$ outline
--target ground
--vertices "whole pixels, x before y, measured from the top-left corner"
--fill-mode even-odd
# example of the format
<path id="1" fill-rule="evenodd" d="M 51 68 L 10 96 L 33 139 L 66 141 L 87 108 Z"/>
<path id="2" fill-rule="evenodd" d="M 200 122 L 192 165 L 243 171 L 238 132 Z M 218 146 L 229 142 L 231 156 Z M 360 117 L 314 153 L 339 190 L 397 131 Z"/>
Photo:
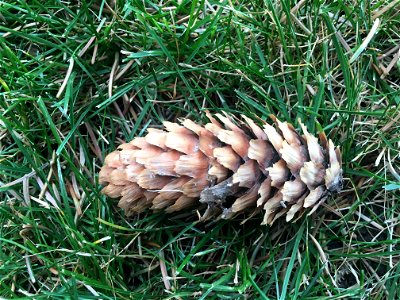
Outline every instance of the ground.
<path id="1" fill-rule="evenodd" d="M 66 299 L 338 299 L 400 299 L 399 241 L 400 135 L 399 55 L 400 9 L 398 1 L 293 1 L 286 0 L 167 1 L 30 1 L 0 1 L 0 298 Z M 104 157 L 122 142 L 144 134 L 147 127 L 159 127 L 162 121 L 187 117 L 200 122 L 205 121 L 205 108 L 212 113 L 223 111 L 269 121 L 270 113 L 297 126 L 299 117 L 314 133 L 322 129 L 343 152 L 344 190 L 332 195 L 316 213 L 289 224 L 282 222 L 269 226 L 260 226 L 262 216 L 255 216 L 243 223 L 244 217 L 229 221 L 200 223 L 194 211 L 171 215 L 147 212 L 127 219 L 115 202 L 101 194 L 97 176 Z"/>

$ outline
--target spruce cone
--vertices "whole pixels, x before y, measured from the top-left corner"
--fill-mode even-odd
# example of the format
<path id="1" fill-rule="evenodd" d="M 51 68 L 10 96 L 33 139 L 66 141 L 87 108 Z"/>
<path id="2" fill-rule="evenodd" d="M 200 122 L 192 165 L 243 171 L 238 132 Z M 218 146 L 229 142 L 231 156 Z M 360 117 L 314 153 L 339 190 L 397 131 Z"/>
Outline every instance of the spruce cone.
<path id="1" fill-rule="evenodd" d="M 339 150 L 323 133 L 319 135 L 319 140 L 308 132 L 306 127 L 298 120 L 304 135 L 299 135 L 292 125 L 272 117 L 277 128 L 265 123 L 262 129 L 249 118 L 242 116 L 243 120 L 235 122 L 232 116 L 217 114 L 218 121 L 207 112 L 210 122 L 203 127 L 188 119 L 183 120 L 180 125 L 169 122 L 163 123 L 166 130 L 150 129 L 145 137 L 138 137 L 129 143 L 122 144 L 105 158 L 105 163 L 99 174 L 100 183 L 105 185 L 101 193 L 113 198 L 120 198 L 118 205 L 125 210 L 126 216 L 142 212 L 148 208 L 155 210 L 164 210 L 169 213 L 192 207 L 197 208 L 204 206 L 205 210 L 201 218 L 205 220 L 215 217 L 230 218 L 243 211 L 264 212 L 263 224 L 271 224 L 281 216 L 286 216 L 286 221 L 291 221 L 296 214 L 300 216 L 307 208 L 312 208 L 311 213 L 325 200 L 329 192 L 336 192 L 341 189 L 342 181 L 341 156 Z"/>

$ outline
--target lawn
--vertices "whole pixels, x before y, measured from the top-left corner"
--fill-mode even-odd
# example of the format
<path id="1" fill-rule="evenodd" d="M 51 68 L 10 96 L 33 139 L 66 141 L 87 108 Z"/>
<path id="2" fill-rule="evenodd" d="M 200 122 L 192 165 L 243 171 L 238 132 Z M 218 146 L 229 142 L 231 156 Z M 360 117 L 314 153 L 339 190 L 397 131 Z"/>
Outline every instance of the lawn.
<path id="1" fill-rule="evenodd" d="M 0 298 L 75 299 L 400 299 L 400 224 L 400 110 L 400 1 L 291 1 L 287 0 L 155 1 L 122 0 L 72 1 L 7 0 L 0 3 Z M 261 226 L 262 214 L 243 222 L 247 216 L 239 216 L 233 220 L 199 222 L 195 210 L 172 214 L 146 212 L 127 219 L 115 200 L 102 196 L 97 177 L 105 156 L 121 143 L 145 134 L 147 128 L 160 128 L 162 120 L 174 121 L 186 117 L 201 123 L 206 121 L 205 111 L 241 114 L 271 122 L 269 115 L 273 114 L 297 127 L 299 117 L 313 133 L 323 130 L 343 152 L 344 188 L 339 194 L 334 194 L 311 216 L 305 215 L 294 223 L 278 222 L 271 226 Z"/>

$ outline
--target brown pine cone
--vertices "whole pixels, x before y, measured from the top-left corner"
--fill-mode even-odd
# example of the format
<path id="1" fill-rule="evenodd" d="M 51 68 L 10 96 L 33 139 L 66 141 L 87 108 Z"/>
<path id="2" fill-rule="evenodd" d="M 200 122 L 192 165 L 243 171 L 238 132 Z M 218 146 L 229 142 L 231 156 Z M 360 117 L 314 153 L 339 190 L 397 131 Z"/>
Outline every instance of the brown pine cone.
<path id="1" fill-rule="evenodd" d="M 99 174 L 99 182 L 105 186 L 101 192 L 112 198 L 120 198 L 118 205 L 125 210 L 127 216 L 149 209 L 164 210 L 169 213 L 189 208 L 205 209 L 201 218 L 205 220 L 220 217 L 228 219 L 244 211 L 255 213 L 264 209 L 264 219 L 262 224 L 271 224 L 279 217 L 286 216 L 286 221 L 291 221 L 295 215 L 301 216 L 306 209 L 310 208 L 312 213 L 326 198 L 329 192 L 336 192 L 341 189 L 342 183 L 341 154 L 339 150 L 323 133 L 319 135 L 319 140 L 308 132 L 306 127 L 298 120 L 304 135 L 299 135 L 291 124 L 283 122 L 272 116 L 277 129 L 268 124 L 264 124 L 262 129 L 249 118 L 242 116 L 243 121 L 235 122 L 232 116 L 216 114 L 219 121 L 206 112 L 210 122 L 203 127 L 186 118 L 180 124 L 164 122 L 165 130 L 149 129 L 146 137 L 137 137 L 129 143 L 122 144 L 105 158 L 105 163 Z"/>

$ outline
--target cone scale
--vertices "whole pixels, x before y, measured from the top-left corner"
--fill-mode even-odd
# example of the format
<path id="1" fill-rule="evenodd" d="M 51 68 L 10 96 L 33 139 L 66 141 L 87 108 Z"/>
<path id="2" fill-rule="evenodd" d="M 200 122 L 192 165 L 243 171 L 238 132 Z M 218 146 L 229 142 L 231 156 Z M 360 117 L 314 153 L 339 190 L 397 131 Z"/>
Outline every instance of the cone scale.
<path id="1" fill-rule="evenodd" d="M 264 216 L 262 224 L 271 224 L 279 218 L 285 218 L 287 222 L 293 221 L 302 215 L 305 211 L 314 212 L 330 193 L 340 191 L 342 183 L 341 155 L 339 149 L 321 132 L 318 138 L 309 133 L 304 124 L 299 120 L 302 134 L 298 133 L 290 123 L 280 121 L 272 115 L 272 124 L 265 123 L 261 127 L 245 116 L 238 120 L 232 116 L 219 114 L 212 116 L 207 112 L 209 123 L 202 126 L 188 119 L 184 119 L 179 123 L 163 122 L 164 130 L 150 129 L 145 137 L 137 137 L 130 142 L 120 145 L 117 150 L 107 155 L 103 166 L 99 174 L 99 181 L 104 186 L 102 193 L 112 198 L 119 198 L 119 205 L 127 216 L 143 212 L 148 209 L 170 213 L 186 209 L 197 209 L 202 213 L 201 220 L 220 218 L 228 219 L 244 212 L 249 213 L 263 212 Z"/>

